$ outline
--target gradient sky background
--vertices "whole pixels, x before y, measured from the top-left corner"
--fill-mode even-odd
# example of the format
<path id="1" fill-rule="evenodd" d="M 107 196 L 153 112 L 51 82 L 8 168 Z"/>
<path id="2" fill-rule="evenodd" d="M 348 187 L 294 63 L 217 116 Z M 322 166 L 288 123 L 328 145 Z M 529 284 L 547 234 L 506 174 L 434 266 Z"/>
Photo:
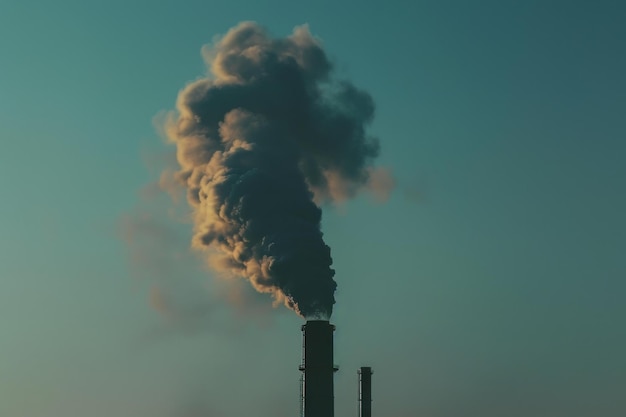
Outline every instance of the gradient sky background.
<path id="1" fill-rule="evenodd" d="M 232 288 L 214 279 L 187 250 L 191 226 L 171 220 L 185 211 L 154 191 L 160 169 L 170 164 L 173 148 L 165 145 L 153 126 L 155 116 L 173 108 L 178 90 L 206 72 L 199 48 L 242 20 L 255 20 L 278 36 L 287 36 L 296 25 L 307 23 L 337 64 L 337 72 L 373 94 L 378 112 L 371 130 L 382 139 L 381 165 L 393 169 L 399 185 L 387 203 L 378 205 L 365 195 L 342 206 L 324 209 L 323 229 L 337 269 L 336 340 L 336 417 L 356 415 L 356 368 L 364 364 L 374 367 L 374 414 L 387 417 L 524 416 L 543 417 L 626 416 L 626 219 L 626 124 L 626 5 L 619 1 L 389 1 L 193 1 L 23 2 L 4 0 L 0 3 L 0 415 L 4 417 L 222 417 L 297 415 L 301 318 L 283 308 L 272 310 L 266 300 L 241 287 L 240 301 L 233 303 Z"/>

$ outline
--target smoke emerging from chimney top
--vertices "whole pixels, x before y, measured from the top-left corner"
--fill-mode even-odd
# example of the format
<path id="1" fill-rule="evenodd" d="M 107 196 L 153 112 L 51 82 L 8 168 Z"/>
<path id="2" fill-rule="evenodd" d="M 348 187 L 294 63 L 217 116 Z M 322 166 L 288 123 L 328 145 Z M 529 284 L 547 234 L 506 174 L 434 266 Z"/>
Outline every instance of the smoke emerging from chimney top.
<path id="1" fill-rule="evenodd" d="M 349 82 L 334 79 L 331 64 L 319 41 L 310 34 L 306 26 L 297 27 L 289 37 L 272 39 L 263 28 L 252 22 L 244 22 L 235 27 L 203 52 L 210 75 L 189 84 L 178 95 L 176 113 L 172 113 L 164 125 L 167 136 L 177 146 L 177 158 L 180 168 L 174 176 L 186 188 L 187 199 L 193 210 L 194 222 L 193 247 L 207 250 L 209 264 L 220 271 L 246 277 L 258 292 L 271 293 L 273 297 L 306 318 L 329 318 L 332 312 L 336 285 L 329 247 L 324 242 L 320 228 L 322 204 L 345 200 L 371 184 L 370 177 L 375 171 L 372 164 L 379 151 L 378 140 L 367 134 L 366 127 L 375 115 L 372 97 Z"/>

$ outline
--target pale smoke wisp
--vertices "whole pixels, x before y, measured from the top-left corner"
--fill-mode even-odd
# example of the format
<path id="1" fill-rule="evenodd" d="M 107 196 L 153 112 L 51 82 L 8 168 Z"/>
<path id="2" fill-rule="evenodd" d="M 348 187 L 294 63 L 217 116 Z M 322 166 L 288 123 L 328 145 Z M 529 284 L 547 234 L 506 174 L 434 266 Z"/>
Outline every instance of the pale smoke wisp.
<path id="1" fill-rule="evenodd" d="M 331 317 L 336 285 L 329 247 L 324 243 L 320 229 L 321 211 L 319 205 L 352 197 L 362 188 L 370 186 L 373 160 L 378 155 L 378 141 L 366 133 L 365 127 L 374 117 L 374 105 L 371 97 L 348 82 L 333 80 L 331 65 L 319 41 L 310 35 L 307 27 L 299 27 L 287 38 L 271 38 L 264 29 L 254 23 L 247 22 L 238 25 L 203 53 L 211 74 L 186 86 L 178 95 L 176 115 L 171 115 L 165 126 L 168 137 L 176 146 L 180 169 L 175 175 L 187 190 L 187 199 L 193 209 L 194 223 L 193 247 L 207 249 L 210 265 L 218 270 L 246 277 L 258 291 L 268 293 L 304 317 Z"/>

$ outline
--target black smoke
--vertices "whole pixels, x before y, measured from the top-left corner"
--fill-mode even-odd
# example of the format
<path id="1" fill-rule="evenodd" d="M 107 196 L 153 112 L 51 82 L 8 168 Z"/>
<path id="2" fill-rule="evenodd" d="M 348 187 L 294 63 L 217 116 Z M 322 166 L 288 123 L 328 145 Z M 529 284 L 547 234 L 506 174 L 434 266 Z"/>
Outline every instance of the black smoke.
<path id="1" fill-rule="evenodd" d="M 299 27 L 287 38 L 272 38 L 262 27 L 248 21 L 236 26 L 204 53 L 211 74 L 186 86 L 177 97 L 177 113 L 165 124 L 168 137 L 177 145 L 177 158 L 181 168 L 175 175 L 187 189 L 187 197 L 194 214 L 194 247 L 207 249 L 212 267 L 246 277 L 258 291 L 269 293 L 304 317 L 331 317 L 336 285 L 329 247 L 325 244 L 320 230 L 321 204 L 349 198 L 368 185 L 373 169 L 372 163 L 379 151 L 378 140 L 367 134 L 366 127 L 374 117 L 374 104 L 370 95 L 347 82 L 333 79 L 333 68 L 319 41 L 312 36 L 306 27 Z"/>

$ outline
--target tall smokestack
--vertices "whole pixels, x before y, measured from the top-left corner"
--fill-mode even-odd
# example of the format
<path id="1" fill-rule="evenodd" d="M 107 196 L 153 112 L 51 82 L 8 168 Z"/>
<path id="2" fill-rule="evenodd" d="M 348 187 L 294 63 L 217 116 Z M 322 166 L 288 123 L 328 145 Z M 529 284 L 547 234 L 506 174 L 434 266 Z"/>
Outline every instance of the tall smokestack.
<path id="1" fill-rule="evenodd" d="M 304 417 L 334 417 L 334 393 L 333 374 L 337 369 L 333 363 L 333 334 L 335 326 L 324 320 L 309 320 L 302 326 L 303 336 L 303 359 L 300 369 L 303 373 L 302 385 L 303 405 L 302 410 Z"/>
<path id="2" fill-rule="evenodd" d="M 373 373 L 371 367 L 362 367 L 358 370 L 359 380 L 359 417 L 371 417 L 371 404 L 372 400 L 371 393 L 371 377 Z"/>

